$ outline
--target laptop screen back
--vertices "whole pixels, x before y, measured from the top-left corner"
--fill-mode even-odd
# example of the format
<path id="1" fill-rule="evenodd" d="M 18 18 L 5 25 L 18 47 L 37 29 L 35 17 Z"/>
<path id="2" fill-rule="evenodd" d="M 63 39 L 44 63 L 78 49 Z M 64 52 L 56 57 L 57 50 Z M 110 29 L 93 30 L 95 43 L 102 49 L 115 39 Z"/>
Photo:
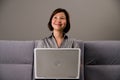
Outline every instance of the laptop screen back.
<path id="1" fill-rule="evenodd" d="M 35 79 L 77 79 L 79 78 L 80 66 L 80 62 L 81 50 L 77 48 L 35 48 L 34 51 L 34 65 Z"/>

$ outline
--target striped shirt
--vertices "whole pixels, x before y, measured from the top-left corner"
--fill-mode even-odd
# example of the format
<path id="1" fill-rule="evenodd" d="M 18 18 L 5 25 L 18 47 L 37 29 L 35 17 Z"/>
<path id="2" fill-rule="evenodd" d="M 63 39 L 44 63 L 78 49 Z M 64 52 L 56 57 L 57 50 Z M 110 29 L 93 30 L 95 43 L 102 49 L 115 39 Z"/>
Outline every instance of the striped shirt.
<path id="1" fill-rule="evenodd" d="M 80 46 L 79 41 L 71 38 L 67 38 L 69 37 L 66 35 L 64 35 L 64 39 L 60 46 L 61 47 L 58 47 L 58 46 L 54 37 L 53 34 L 52 35 L 43 39 L 38 41 L 38 45 L 37 46 L 38 48 L 80 48 Z"/>

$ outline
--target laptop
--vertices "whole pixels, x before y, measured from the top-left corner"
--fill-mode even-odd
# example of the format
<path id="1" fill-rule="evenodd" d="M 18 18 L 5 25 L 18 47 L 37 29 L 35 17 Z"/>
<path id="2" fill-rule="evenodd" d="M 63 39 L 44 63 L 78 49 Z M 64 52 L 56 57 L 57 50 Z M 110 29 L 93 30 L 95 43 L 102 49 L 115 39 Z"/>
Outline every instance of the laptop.
<path id="1" fill-rule="evenodd" d="M 35 48 L 34 51 L 34 69 L 35 79 L 79 79 L 80 75 L 80 71 L 81 57 L 81 50 L 78 48 Z"/>

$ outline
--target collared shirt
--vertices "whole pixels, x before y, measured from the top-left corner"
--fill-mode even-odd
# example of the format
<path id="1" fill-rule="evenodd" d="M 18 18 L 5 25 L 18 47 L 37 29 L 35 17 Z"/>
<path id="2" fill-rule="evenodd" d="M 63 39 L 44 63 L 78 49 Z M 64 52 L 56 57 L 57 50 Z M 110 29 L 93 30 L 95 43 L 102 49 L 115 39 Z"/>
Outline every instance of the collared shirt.
<path id="1" fill-rule="evenodd" d="M 79 44 L 78 40 L 72 39 L 73 38 L 68 38 L 68 36 L 66 35 L 64 35 L 64 39 L 60 46 L 61 47 L 58 47 L 57 43 L 53 35 L 53 34 L 50 36 L 45 38 L 38 41 L 38 43 L 37 47 L 39 48 L 80 48 L 80 44 Z"/>

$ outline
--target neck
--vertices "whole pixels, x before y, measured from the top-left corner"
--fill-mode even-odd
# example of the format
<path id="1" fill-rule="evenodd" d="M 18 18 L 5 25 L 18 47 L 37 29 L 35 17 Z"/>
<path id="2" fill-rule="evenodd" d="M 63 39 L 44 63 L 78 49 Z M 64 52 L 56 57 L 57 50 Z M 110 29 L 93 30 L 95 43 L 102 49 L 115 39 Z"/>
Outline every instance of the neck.
<path id="1" fill-rule="evenodd" d="M 53 34 L 56 41 L 58 47 L 60 47 L 64 39 L 64 35 L 63 32 L 53 31 Z"/>
<path id="2" fill-rule="evenodd" d="M 53 34 L 55 38 L 59 38 L 60 39 L 64 37 L 64 36 L 63 32 L 54 31 Z"/>

